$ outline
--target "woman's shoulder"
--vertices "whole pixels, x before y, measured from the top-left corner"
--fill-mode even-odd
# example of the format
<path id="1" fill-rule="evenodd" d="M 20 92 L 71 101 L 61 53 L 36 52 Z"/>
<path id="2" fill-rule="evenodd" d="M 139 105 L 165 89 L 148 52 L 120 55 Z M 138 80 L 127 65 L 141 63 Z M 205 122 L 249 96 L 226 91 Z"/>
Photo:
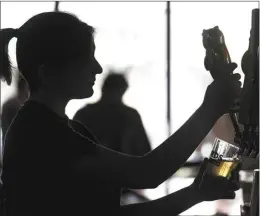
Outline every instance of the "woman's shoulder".
<path id="1" fill-rule="evenodd" d="M 66 120 L 54 114 L 42 105 L 35 102 L 28 101 L 20 108 L 11 125 L 9 129 L 14 134 L 18 134 L 24 137 L 37 137 L 35 136 L 41 137 L 42 140 L 45 140 L 45 138 L 53 137 L 53 139 L 60 134 L 66 134 L 67 130 L 66 125 Z"/>
<path id="2" fill-rule="evenodd" d="M 100 143 L 99 142 L 92 132 L 83 124 L 80 122 L 76 120 L 69 120 L 69 124 L 70 126 L 75 132 L 80 134 L 88 139 L 89 139 L 96 144 Z"/>
<path id="3" fill-rule="evenodd" d="M 15 122 L 19 125 L 21 124 L 24 126 L 30 126 L 35 127 L 39 125 L 39 126 L 43 126 L 49 122 L 47 121 L 53 121 L 53 123 L 55 119 L 50 116 L 50 114 L 45 109 L 35 102 L 27 101 L 19 110 L 16 116 Z"/>
<path id="4" fill-rule="evenodd" d="M 76 127 L 71 127 L 69 119 L 62 118 L 37 104 L 29 102 L 25 104 L 19 111 L 17 115 L 10 128 L 9 137 L 17 137 L 10 140 L 20 142 L 26 142 L 30 146 L 34 146 L 37 142 L 37 146 L 41 146 L 43 143 L 44 149 L 49 147 L 55 152 L 57 150 L 63 152 L 68 150 L 68 152 L 73 151 L 85 151 L 89 152 L 90 149 L 94 149 L 97 144 L 95 139 L 92 136 L 90 132 L 86 129 L 79 122 Z M 81 125 L 84 128 L 80 128 Z"/>

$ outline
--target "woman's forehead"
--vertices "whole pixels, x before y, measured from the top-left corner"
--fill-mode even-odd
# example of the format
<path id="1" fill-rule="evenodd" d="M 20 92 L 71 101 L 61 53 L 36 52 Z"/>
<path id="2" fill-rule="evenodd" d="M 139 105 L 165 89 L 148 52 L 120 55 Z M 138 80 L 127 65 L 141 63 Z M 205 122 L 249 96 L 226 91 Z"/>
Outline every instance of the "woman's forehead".
<path id="1" fill-rule="evenodd" d="M 91 47 L 94 52 L 96 48 L 95 42 L 93 37 Z"/>

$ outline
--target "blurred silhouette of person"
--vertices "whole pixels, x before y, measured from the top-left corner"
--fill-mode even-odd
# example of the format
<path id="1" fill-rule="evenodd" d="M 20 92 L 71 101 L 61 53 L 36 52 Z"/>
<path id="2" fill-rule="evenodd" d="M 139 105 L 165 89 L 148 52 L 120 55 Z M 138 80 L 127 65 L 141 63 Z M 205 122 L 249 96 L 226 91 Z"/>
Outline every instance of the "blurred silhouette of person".
<path id="1" fill-rule="evenodd" d="M 2 108 L 1 121 L 1 126 L 2 132 L 1 137 L 2 141 L 1 146 L 0 165 L 0 185 L 2 184 L 1 179 L 2 170 L 3 166 L 3 162 L 4 142 L 5 136 L 9 127 L 11 123 L 15 117 L 18 111 L 28 98 L 29 94 L 28 86 L 26 80 L 21 76 L 20 75 L 17 82 L 15 94 L 4 103 Z"/>
<path id="2" fill-rule="evenodd" d="M 141 156 L 151 151 L 151 147 L 140 116 L 136 110 L 125 105 L 122 100 L 124 94 L 128 88 L 128 84 L 124 76 L 120 74 L 110 73 L 106 78 L 102 87 L 102 95 L 101 100 L 94 104 L 89 104 L 78 111 L 75 115 L 73 119 L 80 122 L 89 128 L 100 142 L 100 144 L 113 150 L 124 153 L 137 156 Z"/>
<path id="3" fill-rule="evenodd" d="M 15 94 L 10 98 L 3 104 L 1 119 L 2 137 L 2 144 L 4 144 L 4 141 L 6 133 L 11 123 L 16 115 L 18 111 L 28 98 L 29 96 L 29 92 L 28 85 L 25 79 L 21 76 L 19 76 L 17 83 Z"/>
<path id="4" fill-rule="evenodd" d="M 155 188 L 169 178 L 182 166 L 207 134 L 219 117 L 228 112 L 230 107 L 240 90 L 239 75 L 234 73 L 224 80 L 220 79 L 208 86 L 203 102 L 193 115 L 173 134 L 156 148 L 143 156 L 134 156 L 114 151 L 101 145 L 84 125 L 76 121 L 70 120 L 65 113 L 65 107 L 70 100 L 88 98 L 92 96 L 96 75 L 102 73 L 102 68 L 95 57 L 94 28 L 70 14 L 61 12 L 45 12 L 34 16 L 17 29 L 8 28 L 0 30 L 0 78 L 10 84 L 10 62 L 8 58 L 8 44 L 13 37 L 17 37 L 16 48 L 16 57 L 19 70 L 28 82 L 31 96 L 19 110 L 8 130 L 5 139 L 3 176 L 2 176 L 5 199 L 5 207 L 7 216 L 36 215 L 96 215 L 141 216 L 146 215 L 161 216 L 177 215 L 200 202 L 221 199 L 234 199 L 236 187 L 233 181 L 214 176 L 203 178 L 203 174 L 208 162 L 206 158 L 202 164 L 201 169 L 194 182 L 178 191 L 156 200 L 149 202 L 120 206 L 120 188 L 142 189 Z M 232 63 L 221 68 L 230 75 L 237 66 Z"/>

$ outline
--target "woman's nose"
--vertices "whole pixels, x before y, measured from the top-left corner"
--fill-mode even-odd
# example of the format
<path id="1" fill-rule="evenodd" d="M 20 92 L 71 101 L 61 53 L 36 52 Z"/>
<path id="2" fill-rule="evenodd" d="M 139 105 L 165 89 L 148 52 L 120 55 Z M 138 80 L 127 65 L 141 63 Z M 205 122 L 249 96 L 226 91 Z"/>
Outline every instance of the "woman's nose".
<path id="1" fill-rule="evenodd" d="M 100 74 L 103 72 L 103 69 L 97 60 L 96 61 L 96 65 L 97 71 L 96 69 L 97 72 L 95 73 Z"/>

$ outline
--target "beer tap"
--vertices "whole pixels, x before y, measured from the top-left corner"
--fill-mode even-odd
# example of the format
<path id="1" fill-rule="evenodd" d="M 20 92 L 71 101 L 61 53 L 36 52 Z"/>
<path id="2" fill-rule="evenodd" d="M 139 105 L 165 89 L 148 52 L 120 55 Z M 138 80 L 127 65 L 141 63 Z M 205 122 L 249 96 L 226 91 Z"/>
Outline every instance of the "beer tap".
<path id="1" fill-rule="evenodd" d="M 259 153 L 259 91 L 259 85 L 258 81 L 259 75 L 259 9 L 253 9 L 252 12 L 252 22 L 249 41 L 249 47 L 243 56 L 241 62 L 242 70 L 245 75 L 244 85 L 242 91 L 240 100 L 241 100 L 239 112 L 239 123 L 244 125 L 245 128 L 242 134 L 242 147 L 244 147 L 243 155 L 255 158 Z"/>
<path id="2" fill-rule="evenodd" d="M 258 123 L 259 115 L 259 85 L 258 81 L 259 73 L 259 9 L 254 9 L 252 12 L 252 23 L 249 41 L 249 47 L 242 59 L 241 66 L 242 64 L 242 69 L 245 75 L 244 85 L 242 89 L 240 97 L 236 100 L 230 110 L 229 115 L 233 125 L 235 133 L 234 143 L 240 147 L 239 155 L 255 158 L 259 153 L 259 121 Z M 210 71 L 212 77 L 216 80 L 219 76 L 223 76 L 226 74 L 218 74 L 222 72 L 215 69 L 222 65 L 231 63 L 231 59 L 225 43 L 224 36 L 217 25 L 214 28 L 203 30 L 202 37 L 203 35 L 203 45 L 206 50 L 206 55 L 204 61 L 204 65 L 206 70 Z"/>
<path id="3" fill-rule="evenodd" d="M 203 37 L 203 45 L 206 50 L 206 55 L 204 61 L 204 65 L 206 70 L 210 71 L 211 75 L 215 80 L 219 78 L 221 76 L 227 76 L 227 74 L 219 74 L 222 72 L 215 69 L 222 65 L 231 63 L 231 59 L 227 48 L 225 43 L 225 39 L 223 34 L 217 25 L 213 28 L 205 30 L 204 28 L 202 35 Z M 238 104 L 240 103 L 239 98 L 237 98 L 230 109 L 229 114 L 231 120 L 235 131 L 235 142 L 239 147 L 241 144 L 241 134 L 243 127 L 243 126 L 239 124 L 239 115 L 238 115 L 240 105 Z"/>

